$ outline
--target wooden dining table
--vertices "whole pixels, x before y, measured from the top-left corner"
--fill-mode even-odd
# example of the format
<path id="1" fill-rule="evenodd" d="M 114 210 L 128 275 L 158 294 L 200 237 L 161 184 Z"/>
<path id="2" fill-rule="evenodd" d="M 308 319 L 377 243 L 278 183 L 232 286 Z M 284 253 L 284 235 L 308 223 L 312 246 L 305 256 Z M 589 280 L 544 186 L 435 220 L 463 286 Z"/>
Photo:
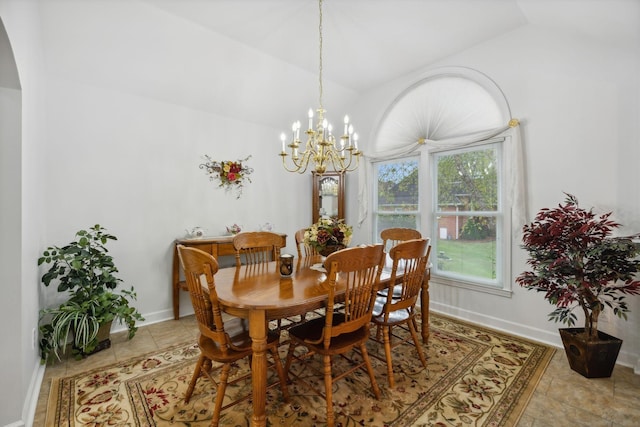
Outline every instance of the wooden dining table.
<path id="1" fill-rule="evenodd" d="M 252 381 L 253 413 L 250 426 L 266 426 L 267 359 L 266 355 L 267 333 L 270 321 L 303 314 L 325 306 L 328 296 L 327 274 L 321 266 L 325 258 L 320 255 L 295 259 L 295 269 L 290 277 L 281 277 L 277 261 L 256 265 L 245 265 L 220 269 L 215 276 L 216 290 L 221 307 L 226 313 L 249 320 L 249 331 L 252 341 L 253 354 L 251 367 L 252 373 Z M 421 299 L 422 325 L 422 337 L 425 344 L 429 335 L 428 302 L 428 273 L 423 283 Z M 380 288 L 389 286 L 391 271 L 385 267 L 381 275 Z M 335 291 L 338 296 L 342 290 L 339 280 Z"/>

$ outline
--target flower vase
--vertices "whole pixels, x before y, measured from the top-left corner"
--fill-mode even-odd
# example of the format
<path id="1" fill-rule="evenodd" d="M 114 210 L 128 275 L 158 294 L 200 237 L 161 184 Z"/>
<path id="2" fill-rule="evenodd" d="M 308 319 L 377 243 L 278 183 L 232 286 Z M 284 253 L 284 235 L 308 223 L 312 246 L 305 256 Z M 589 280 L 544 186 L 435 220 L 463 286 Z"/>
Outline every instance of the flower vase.
<path id="1" fill-rule="evenodd" d="M 339 245 L 328 245 L 318 251 L 321 255 L 326 257 L 332 253 L 346 248 L 346 246 L 341 244 L 337 244 Z"/>

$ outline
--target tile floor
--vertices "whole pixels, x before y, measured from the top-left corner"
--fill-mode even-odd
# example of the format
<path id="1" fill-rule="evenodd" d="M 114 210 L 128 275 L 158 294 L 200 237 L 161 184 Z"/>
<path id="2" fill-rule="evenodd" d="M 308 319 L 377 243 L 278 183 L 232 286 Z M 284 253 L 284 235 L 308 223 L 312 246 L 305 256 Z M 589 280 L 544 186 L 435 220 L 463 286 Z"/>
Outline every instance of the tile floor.
<path id="1" fill-rule="evenodd" d="M 601 379 L 586 379 L 570 369 L 563 350 L 559 349 L 548 367 L 517 426 L 518 427 L 573 427 L 577 426 L 598 427 L 640 426 L 640 375 L 635 375 L 631 368 L 616 366 L 611 378 Z M 195 340 L 198 334 L 196 322 L 194 316 L 186 316 L 177 321 L 172 320 L 139 328 L 134 340 L 127 340 L 125 332 L 112 334 L 112 347 L 78 362 L 73 359 L 55 364 L 46 368 L 34 421 L 34 427 L 45 426 L 46 405 L 52 377 L 64 376 L 112 363 L 172 345 Z"/>

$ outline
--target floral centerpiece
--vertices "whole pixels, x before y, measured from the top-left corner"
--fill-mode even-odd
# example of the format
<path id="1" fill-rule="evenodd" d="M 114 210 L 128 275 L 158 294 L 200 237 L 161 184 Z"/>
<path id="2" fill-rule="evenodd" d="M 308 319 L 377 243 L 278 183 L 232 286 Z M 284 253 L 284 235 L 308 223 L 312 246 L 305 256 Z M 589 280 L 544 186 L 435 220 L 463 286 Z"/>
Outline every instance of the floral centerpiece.
<path id="1" fill-rule="evenodd" d="M 215 161 L 209 155 L 204 155 L 205 163 L 199 165 L 200 169 L 204 169 L 211 181 L 217 181 L 219 187 L 223 187 L 226 191 L 235 190 L 237 193 L 236 199 L 241 198 L 243 186 L 248 182 L 252 182 L 249 176 L 253 171 L 253 168 L 248 167 L 245 163 L 252 156 L 249 156 L 244 159 L 236 161 Z"/>
<path id="2" fill-rule="evenodd" d="M 321 217 L 318 221 L 305 231 L 304 238 L 304 242 L 315 249 L 319 253 L 323 255 L 327 255 L 333 251 L 341 249 L 345 247 L 350 243 L 353 231 L 351 226 L 345 224 L 343 220 L 339 220 L 328 217 Z"/>

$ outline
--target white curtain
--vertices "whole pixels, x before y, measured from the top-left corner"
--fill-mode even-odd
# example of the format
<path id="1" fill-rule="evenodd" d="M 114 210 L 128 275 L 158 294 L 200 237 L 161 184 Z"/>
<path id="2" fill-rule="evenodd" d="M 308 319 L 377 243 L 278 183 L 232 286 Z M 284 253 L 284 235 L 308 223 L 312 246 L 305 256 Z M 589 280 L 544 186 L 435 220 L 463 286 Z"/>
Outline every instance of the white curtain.
<path id="1" fill-rule="evenodd" d="M 364 158 L 369 161 L 391 160 L 408 156 L 418 150 L 429 149 L 456 148 L 502 136 L 510 136 L 506 140 L 509 145 L 506 151 L 510 156 L 509 169 L 505 171 L 510 182 L 512 209 L 512 230 L 518 232 L 527 221 L 524 167 L 519 122 L 511 117 L 508 104 L 499 88 L 485 76 L 472 70 L 465 69 L 461 71 L 438 73 L 415 84 L 400 95 L 385 114 L 374 140 L 374 153 L 365 153 Z M 369 184 L 368 167 L 360 167 L 359 172 L 359 226 L 367 218 L 369 205 Z"/>

